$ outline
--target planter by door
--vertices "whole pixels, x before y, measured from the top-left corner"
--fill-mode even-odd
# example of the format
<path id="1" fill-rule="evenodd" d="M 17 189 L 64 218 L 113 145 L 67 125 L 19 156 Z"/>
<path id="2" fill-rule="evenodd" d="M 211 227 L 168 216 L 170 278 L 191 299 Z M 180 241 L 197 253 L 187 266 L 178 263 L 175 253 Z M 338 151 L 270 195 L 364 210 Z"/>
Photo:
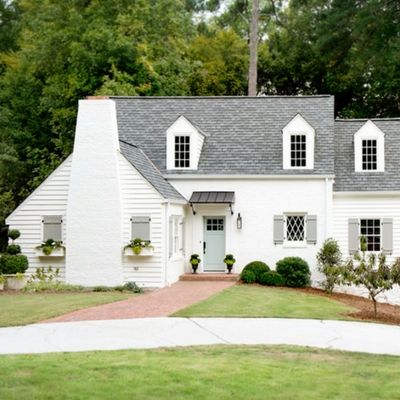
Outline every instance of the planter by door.
<path id="1" fill-rule="evenodd" d="M 204 217 L 204 239 L 203 244 L 204 272 L 224 272 L 225 270 L 224 258 L 225 254 L 225 217 Z"/>

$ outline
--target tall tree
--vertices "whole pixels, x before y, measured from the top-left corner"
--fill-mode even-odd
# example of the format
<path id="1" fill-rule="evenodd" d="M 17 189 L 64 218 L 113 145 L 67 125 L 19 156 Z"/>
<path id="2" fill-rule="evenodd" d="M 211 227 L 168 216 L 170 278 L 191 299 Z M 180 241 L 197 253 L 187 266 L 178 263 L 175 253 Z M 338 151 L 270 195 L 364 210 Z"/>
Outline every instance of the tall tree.
<path id="1" fill-rule="evenodd" d="M 250 27 L 249 50 L 250 57 L 249 58 L 248 86 L 248 96 L 256 96 L 257 92 L 257 65 L 258 43 L 258 36 L 259 10 L 259 0 L 252 0 L 252 14 Z"/>

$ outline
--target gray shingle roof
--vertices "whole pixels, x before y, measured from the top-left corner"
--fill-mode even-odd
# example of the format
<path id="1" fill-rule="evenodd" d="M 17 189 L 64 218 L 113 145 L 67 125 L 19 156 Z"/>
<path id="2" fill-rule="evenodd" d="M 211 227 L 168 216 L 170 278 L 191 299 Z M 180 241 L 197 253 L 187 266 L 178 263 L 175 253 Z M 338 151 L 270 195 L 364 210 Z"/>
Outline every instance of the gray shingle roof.
<path id="1" fill-rule="evenodd" d="M 354 151 L 354 147 L 353 138 L 355 133 L 364 125 L 367 120 L 335 120 L 335 178 L 334 191 L 396 191 L 400 190 L 400 164 L 399 160 L 400 146 L 400 119 L 371 119 L 385 135 L 385 172 L 355 172 Z"/>
<path id="2" fill-rule="evenodd" d="M 197 171 L 173 171 L 182 174 L 313 174 L 317 175 L 334 174 L 334 97 L 325 96 L 314 96 L 219 97 L 111 97 L 116 103 L 119 134 L 121 140 L 138 146 L 150 159 L 162 174 L 166 174 L 166 131 L 182 114 L 207 135 L 205 139 Z M 282 170 L 282 130 L 298 112 L 314 127 L 316 134 L 314 171 Z"/>
<path id="3" fill-rule="evenodd" d="M 153 187 L 166 199 L 172 199 L 185 200 L 161 174 L 153 164 L 143 152 L 142 150 L 135 146 L 120 140 L 120 148 L 121 152 L 124 156 Z"/>

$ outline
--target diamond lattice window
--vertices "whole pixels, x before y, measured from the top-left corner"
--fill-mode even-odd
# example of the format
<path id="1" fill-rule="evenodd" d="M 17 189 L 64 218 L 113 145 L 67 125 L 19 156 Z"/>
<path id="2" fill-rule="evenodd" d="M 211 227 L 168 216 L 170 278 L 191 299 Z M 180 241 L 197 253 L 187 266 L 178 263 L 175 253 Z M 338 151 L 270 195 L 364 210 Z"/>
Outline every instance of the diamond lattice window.
<path id="1" fill-rule="evenodd" d="M 381 223 L 379 219 L 360 219 L 360 232 L 361 236 L 365 236 L 367 240 L 367 251 L 381 251 Z"/>
<path id="2" fill-rule="evenodd" d="M 293 215 L 289 216 L 286 216 L 286 235 L 287 241 L 304 241 L 305 235 L 305 217 L 302 215 Z"/>

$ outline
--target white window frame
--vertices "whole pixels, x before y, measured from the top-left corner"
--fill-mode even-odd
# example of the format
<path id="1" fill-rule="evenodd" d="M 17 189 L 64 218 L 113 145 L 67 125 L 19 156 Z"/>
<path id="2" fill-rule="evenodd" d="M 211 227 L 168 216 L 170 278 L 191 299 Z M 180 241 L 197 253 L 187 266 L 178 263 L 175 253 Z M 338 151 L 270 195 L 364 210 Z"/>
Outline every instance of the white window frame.
<path id="1" fill-rule="evenodd" d="M 310 170 L 314 169 L 314 158 L 315 136 L 315 130 L 299 113 L 282 129 L 283 137 L 282 135 L 283 155 L 283 169 L 296 170 Z M 294 135 L 301 135 L 306 136 L 306 166 L 291 166 L 291 137 Z"/>
<path id="2" fill-rule="evenodd" d="M 283 215 L 284 219 L 284 244 L 288 247 L 298 246 L 302 247 L 306 245 L 307 243 L 307 213 L 303 212 L 292 212 L 288 213 L 284 213 Z M 287 221 L 288 217 L 303 217 L 304 227 L 304 233 L 303 240 L 288 240 L 287 228 L 288 230 Z"/>
<path id="3" fill-rule="evenodd" d="M 175 215 L 171 215 L 170 218 L 172 221 L 172 231 L 169 240 L 172 244 L 172 252 L 169 257 L 170 259 L 174 258 L 183 257 L 183 216 Z"/>
<path id="4" fill-rule="evenodd" d="M 181 115 L 168 129 L 166 133 L 166 165 L 168 170 L 195 170 L 197 169 L 201 151 L 205 135 L 194 126 L 188 119 Z M 189 136 L 190 144 L 190 152 L 189 167 L 175 167 L 175 136 Z"/>
<path id="5" fill-rule="evenodd" d="M 384 172 L 385 168 L 384 145 L 384 134 L 372 121 L 368 120 L 354 135 L 354 146 L 355 168 L 355 172 L 367 173 L 376 172 Z M 371 170 L 363 169 L 362 158 L 362 146 L 363 140 L 376 140 L 377 144 L 377 169 Z"/>

